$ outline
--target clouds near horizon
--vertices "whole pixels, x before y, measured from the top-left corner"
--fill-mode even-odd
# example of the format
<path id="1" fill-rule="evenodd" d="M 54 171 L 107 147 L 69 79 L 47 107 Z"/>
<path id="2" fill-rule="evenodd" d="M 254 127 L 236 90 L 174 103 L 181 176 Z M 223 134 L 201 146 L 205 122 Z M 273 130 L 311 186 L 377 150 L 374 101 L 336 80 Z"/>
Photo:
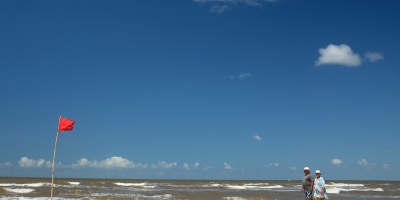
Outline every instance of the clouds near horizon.
<path id="1" fill-rule="evenodd" d="M 195 162 L 191 164 L 187 163 L 182 163 L 184 164 L 178 166 L 178 162 L 172 162 L 160 161 L 154 164 L 148 164 L 136 163 L 132 161 L 122 157 L 116 156 L 111 157 L 103 160 L 89 160 L 85 158 L 82 158 L 76 161 L 76 163 L 69 165 L 61 165 L 61 163 L 56 164 L 57 167 L 64 168 L 69 168 L 80 169 L 84 168 L 89 169 L 96 169 L 115 170 L 122 169 L 153 170 L 157 170 L 184 169 L 189 171 L 192 170 L 200 170 L 207 171 L 213 167 L 209 166 L 205 166 L 200 169 L 201 164 L 199 162 Z M 31 159 L 27 157 L 21 157 L 18 162 L 18 166 L 22 168 L 32 168 L 36 169 L 45 168 L 52 168 L 52 163 L 43 159 Z M 355 162 L 364 169 L 371 170 L 378 166 L 374 164 L 367 161 L 367 160 L 363 158 Z M 272 163 L 264 164 L 261 166 L 269 170 L 273 170 L 281 167 L 280 163 L 274 162 L 270 162 Z M 344 162 L 340 158 L 335 158 L 330 161 L 331 164 L 339 167 L 343 166 Z M 233 172 L 237 169 L 227 162 L 224 162 L 222 170 L 228 170 Z M 391 170 L 391 165 L 386 163 L 380 163 L 381 169 L 386 171 Z M 14 166 L 11 162 L 4 162 L 6 163 L 0 164 L 0 168 L 9 168 Z M 297 171 L 297 166 L 287 166 L 289 171 Z M 166 173 L 160 171 L 161 174 Z"/>
<path id="2" fill-rule="evenodd" d="M 91 161 L 85 158 L 82 158 L 72 165 L 73 168 L 87 167 L 100 168 L 147 168 L 149 164 L 145 164 L 139 163 L 137 164 L 132 161 L 129 160 L 121 157 L 113 156 L 115 157 L 108 158 L 104 160 L 98 161 L 97 160 Z"/>
<path id="3" fill-rule="evenodd" d="M 0 168 L 3 167 L 11 167 L 14 165 L 10 162 L 4 162 L 6 163 L 2 163 L 0 164 Z"/>
<path id="4" fill-rule="evenodd" d="M 96 160 L 89 160 L 85 158 L 78 159 L 74 164 L 62 166 L 59 162 L 58 166 L 76 168 L 89 168 L 112 169 L 144 169 L 148 168 L 163 169 L 170 169 L 178 166 L 178 162 L 170 162 L 170 163 L 163 161 L 159 161 L 158 163 L 149 165 L 150 164 L 135 163 L 125 158 L 117 156 L 114 156 L 100 161 Z M 34 160 L 27 157 L 21 157 L 18 163 L 19 167 L 30 168 L 52 167 L 52 161 L 46 161 L 43 159 Z M 183 167 L 187 169 L 197 169 L 200 165 L 199 161 L 193 164 L 189 165 L 191 164 L 184 163 Z M 10 162 L 7 162 L 0 165 L 0 167 L 10 167 L 14 165 Z"/>
<path id="5" fill-rule="evenodd" d="M 200 163 L 199 162 L 195 162 L 195 163 L 191 165 L 186 163 L 183 164 L 183 166 L 184 168 L 189 170 L 192 169 L 197 169 L 200 165 Z"/>
<path id="6" fill-rule="evenodd" d="M 224 162 L 224 169 L 231 170 L 236 169 L 234 167 L 230 165 L 226 162 Z"/>
<path id="7" fill-rule="evenodd" d="M 264 166 L 266 167 L 279 167 L 279 164 L 277 163 L 270 163 L 266 165 Z"/>
<path id="8" fill-rule="evenodd" d="M 367 166 L 368 165 L 368 161 L 367 160 L 363 158 L 364 159 L 362 159 L 359 161 L 357 163 L 362 166 Z"/>
<path id="9" fill-rule="evenodd" d="M 19 166 L 22 167 L 33 167 L 37 168 L 44 167 L 52 167 L 52 162 L 50 161 L 46 161 L 43 159 L 36 160 L 32 159 L 30 159 L 27 157 L 22 157 L 18 162 Z"/>

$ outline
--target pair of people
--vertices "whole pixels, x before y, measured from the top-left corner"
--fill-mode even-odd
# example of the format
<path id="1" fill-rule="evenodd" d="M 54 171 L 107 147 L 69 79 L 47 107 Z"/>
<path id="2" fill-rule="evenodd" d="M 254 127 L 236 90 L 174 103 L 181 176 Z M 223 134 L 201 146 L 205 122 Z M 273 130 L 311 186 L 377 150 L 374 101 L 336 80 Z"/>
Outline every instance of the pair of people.
<path id="1" fill-rule="evenodd" d="M 328 199 L 326 192 L 324 179 L 321 177 L 321 173 L 320 170 L 316 170 L 316 176 L 315 180 L 312 174 L 310 174 L 310 170 L 309 167 L 305 167 L 304 170 L 305 175 L 303 178 L 302 187 L 302 191 L 304 192 L 306 200 L 313 200 L 311 199 L 317 200 L 321 200 Z"/>

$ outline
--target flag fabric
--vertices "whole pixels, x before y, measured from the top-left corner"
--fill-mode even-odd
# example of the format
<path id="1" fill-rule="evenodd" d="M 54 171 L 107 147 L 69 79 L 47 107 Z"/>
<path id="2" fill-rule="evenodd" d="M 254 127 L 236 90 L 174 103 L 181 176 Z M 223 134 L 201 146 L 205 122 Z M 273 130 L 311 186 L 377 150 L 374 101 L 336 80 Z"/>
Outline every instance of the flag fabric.
<path id="1" fill-rule="evenodd" d="M 74 120 L 71 120 L 67 118 L 60 118 L 58 129 L 58 131 L 69 131 L 73 130 L 73 126 L 75 122 Z"/>

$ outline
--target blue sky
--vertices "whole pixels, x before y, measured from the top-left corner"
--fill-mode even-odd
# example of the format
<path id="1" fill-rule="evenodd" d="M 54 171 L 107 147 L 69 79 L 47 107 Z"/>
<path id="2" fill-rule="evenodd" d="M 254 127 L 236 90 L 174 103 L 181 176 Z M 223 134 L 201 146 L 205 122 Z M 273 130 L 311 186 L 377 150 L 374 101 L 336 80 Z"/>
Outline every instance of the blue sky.
<path id="1" fill-rule="evenodd" d="M 55 177 L 184 179 L 302 179 L 304 166 L 321 170 L 326 179 L 359 179 L 399 180 L 400 126 L 400 38 L 400 1 L 388 0 L 347 1 L 309 0 L 222 0 L 76 1 L 26 1 L 0 0 L 0 152 L 0 176 L 18 176 L 51 177 L 51 164 L 59 115 L 76 121 L 73 131 L 60 133 L 57 150 Z"/>

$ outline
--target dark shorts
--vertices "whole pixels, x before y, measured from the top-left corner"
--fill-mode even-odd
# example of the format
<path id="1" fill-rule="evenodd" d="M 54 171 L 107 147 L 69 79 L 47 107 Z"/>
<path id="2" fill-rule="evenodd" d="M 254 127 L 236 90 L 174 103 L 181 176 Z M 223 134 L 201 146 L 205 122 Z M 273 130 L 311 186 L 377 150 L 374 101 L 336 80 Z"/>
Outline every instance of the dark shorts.
<path id="1" fill-rule="evenodd" d="M 310 190 L 306 189 L 304 190 L 305 198 L 312 198 L 312 192 Z"/>

